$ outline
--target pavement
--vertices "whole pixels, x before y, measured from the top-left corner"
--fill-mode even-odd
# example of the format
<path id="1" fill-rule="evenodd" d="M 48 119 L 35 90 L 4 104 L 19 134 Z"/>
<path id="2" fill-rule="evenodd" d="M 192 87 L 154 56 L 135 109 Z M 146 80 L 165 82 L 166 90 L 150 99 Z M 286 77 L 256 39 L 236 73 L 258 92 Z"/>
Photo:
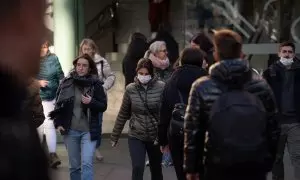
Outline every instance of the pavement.
<path id="1" fill-rule="evenodd" d="M 129 156 L 127 139 L 125 138 L 120 139 L 118 146 L 115 148 L 111 148 L 109 139 L 105 138 L 102 142 L 101 151 L 104 158 L 104 162 L 97 162 L 95 159 L 94 168 L 95 175 L 93 180 L 131 180 L 131 161 Z M 57 148 L 57 152 L 62 160 L 62 165 L 56 170 L 52 170 L 53 180 L 69 180 L 69 176 L 68 161 L 67 153 L 64 144 L 59 144 Z M 285 163 L 285 170 L 286 180 L 297 180 L 293 176 L 293 169 L 291 163 L 290 163 L 288 154 L 286 152 L 284 161 Z M 168 168 L 163 168 L 164 180 L 176 180 L 175 172 L 173 166 Z M 144 180 L 151 180 L 150 172 L 148 167 L 145 167 Z M 268 180 L 271 180 L 271 175 L 269 175 Z"/>

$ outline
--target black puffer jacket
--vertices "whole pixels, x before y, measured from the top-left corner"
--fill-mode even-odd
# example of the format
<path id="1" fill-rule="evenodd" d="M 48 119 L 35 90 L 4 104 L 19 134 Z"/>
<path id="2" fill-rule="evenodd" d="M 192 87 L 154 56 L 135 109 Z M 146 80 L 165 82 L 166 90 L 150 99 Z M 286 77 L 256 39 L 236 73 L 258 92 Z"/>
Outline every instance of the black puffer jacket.
<path id="1" fill-rule="evenodd" d="M 275 118 L 276 107 L 272 92 L 266 81 L 262 79 L 253 79 L 251 73 L 252 73 L 246 61 L 240 60 L 226 60 L 215 64 L 211 67 L 209 76 L 198 79 L 193 85 L 191 91 L 185 119 L 185 147 L 184 151 L 185 159 L 184 165 L 187 172 L 190 173 L 195 173 L 201 171 L 203 168 L 203 155 L 205 135 L 207 128 L 207 123 L 210 111 L 213 103 L 222 93 L 221 86 L 228 85 L 238 85 L 244 84 L 244 88 L 248 90 L 251 93 L 255 94 L 263 103 L 268 113 L 268 127 L 267 131 L 269 140 L 269 144 L 270 154 L 275 161 L 275 158 L 277 143 L 280 133 L 277 120 Z"/>
<path id="2" fill-rule="evenodd" d="M 163 92 L 161 109 L 160 112 L 160 116 L 159 131 L 158 133 L 160 145 L 164 146 L 168 144 L 167 132 L 168 132 L 169 125 L 171 120 L 172 112 L 176 103 L 180 103 L 179 91 L 181 93 L 184 103 L 187 104 L 188 99 L 190 90 L 192 85 L 194 81 L 201 77 L 206 75 L 207 74 L 205 70 L 200 67 L 193 65 L 184 65 L 175 70 L 168 82 L 167 82 Z"/>

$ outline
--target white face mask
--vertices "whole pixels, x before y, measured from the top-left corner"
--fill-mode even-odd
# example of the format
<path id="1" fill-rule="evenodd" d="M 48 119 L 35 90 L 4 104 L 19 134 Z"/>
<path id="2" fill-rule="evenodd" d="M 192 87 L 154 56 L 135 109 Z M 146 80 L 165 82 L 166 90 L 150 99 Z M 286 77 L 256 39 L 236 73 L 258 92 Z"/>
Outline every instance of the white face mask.
<path id="1" fill-rule="evenodd" d="M 151 79 L 151 75 L 144 75 L 146 76 L 138 74 L 137 79 L 143 84 L 147 84 Z"/>
<path id="2" fill-rule="evenodd" d="M 283 65 L 288 66 L 292 64 L 293 62 L 293 58 L 286 58 L 282 57 L 281 56 L 280 61 Z"/>

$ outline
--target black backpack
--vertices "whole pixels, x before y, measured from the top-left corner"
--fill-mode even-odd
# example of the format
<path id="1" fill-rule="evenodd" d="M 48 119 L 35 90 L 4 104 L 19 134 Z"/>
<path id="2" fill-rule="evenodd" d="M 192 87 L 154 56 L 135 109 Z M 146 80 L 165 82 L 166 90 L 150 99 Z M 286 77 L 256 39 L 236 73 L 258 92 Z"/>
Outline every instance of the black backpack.
<path id="1" fill-rule="evenodd" d="M 184 118 L 187 105 L 184 102 L 183 97 L 180 91 L 178 89 L 177 91 L 180 98 L 180 103 L 176 103 L 172 112 L 172 116 L 171 118 L 169 131 L 171 135 L 182 135 L 183 138 L 184 131 L 183 133 L 184 123 Z"/>
<path id="2" fill-rule="evenodd" d="M 209 146 L 210 147 L 209 152 L 212 156 L 213 163 L 221 165 L 224 167 L 230 167 L 234 165 L 255 164 L 263 164 L 268 154 L 267 136 L 266 132 L 267 128 L 267 114 L 263 104 L 256 96 L 242 89 L 238 90 L 229 90 L 223 93 L 214 103 L 211 108 L 210 117 L 208 124 Z"/>

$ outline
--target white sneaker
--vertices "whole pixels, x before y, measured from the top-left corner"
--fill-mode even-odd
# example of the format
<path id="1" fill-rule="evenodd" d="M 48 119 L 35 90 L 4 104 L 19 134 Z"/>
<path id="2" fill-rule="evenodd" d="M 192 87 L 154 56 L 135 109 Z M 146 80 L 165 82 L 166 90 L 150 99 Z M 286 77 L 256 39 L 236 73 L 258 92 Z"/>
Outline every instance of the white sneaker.
<path id="1" fill-rule="evenodd" d="M 101 154 L 99 149 L 96 149 L 95 154 L 97 160 L 99 161 L 103 161 L 104 158 Z"/>

